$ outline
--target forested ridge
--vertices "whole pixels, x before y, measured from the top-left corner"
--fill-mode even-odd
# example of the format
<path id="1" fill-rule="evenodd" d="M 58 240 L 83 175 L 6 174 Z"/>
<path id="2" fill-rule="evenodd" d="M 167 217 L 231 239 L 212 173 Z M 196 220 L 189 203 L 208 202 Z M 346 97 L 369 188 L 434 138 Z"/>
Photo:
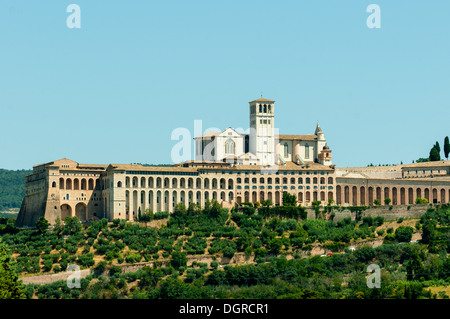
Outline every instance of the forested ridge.
<path id="1" fill-rule="evenodd" d="M 25 176 L 30 174 L 33 172 L 30 170 L 12 170 L 0 169 L 0 211 L 7 210 L 11 208 L 20 208 L 24 196 L 25 190 Z"/>

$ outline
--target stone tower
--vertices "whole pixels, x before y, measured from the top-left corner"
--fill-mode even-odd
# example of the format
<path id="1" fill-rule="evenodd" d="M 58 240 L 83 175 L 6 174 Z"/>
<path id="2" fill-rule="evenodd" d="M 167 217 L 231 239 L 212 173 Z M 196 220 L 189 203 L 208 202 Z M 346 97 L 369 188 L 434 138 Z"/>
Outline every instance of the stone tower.
<path id="1" fill-rule="evenodd" d="M 275 165 L 275 144 L 274 137 L 275 139 L 274 128 L 274 103 L 275 101 L 262 98 L 249 102 L 250 106 L 250 133 L 249 152 L 255 154 L 259 161 L 260 165 Z"/>

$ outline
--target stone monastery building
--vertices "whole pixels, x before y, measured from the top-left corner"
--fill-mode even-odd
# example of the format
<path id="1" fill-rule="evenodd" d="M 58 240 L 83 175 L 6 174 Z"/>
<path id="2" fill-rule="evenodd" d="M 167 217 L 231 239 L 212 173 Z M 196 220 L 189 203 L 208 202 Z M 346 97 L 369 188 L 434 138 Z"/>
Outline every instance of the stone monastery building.
<path id="1" fill-rule="evenodd" d="M 140 212 L 150 209 L 154 212 L 165 211 L 172 212 L 177 203 L 197 203 L 203 207 L 206 201 L 214 199 L 227 208 L 241 202 L 252 202 L 270 199 L 276 205 L 281 205 L 282 195 L 285 191 L 295 195 L 302 206 L 311 206 L 313 201 L 320 201 L 324 206 L 332 199 L 335 204 L 344 206 L 373 205 L 376 198 L 382 202 L 389 197 L 392 205 L 413 205 L 417 197 L 425 198 L 430 202 L 450 202 L 450 161 L 431 162 L 381 167 L 339 168 L 332 164 L 332 152 L 328 146 L 323 132 L 317 122 L 314 134 L 300 135 L 282 135 L 275 131 L 275 101 L 262 98 L 249 102 L 250 128 L 248 133 L 240 133 L 230 127 L 221 132 L 212 132 L 195 137 L 195 159 L 170 166 L 147 166 L 136 164 L 81 164 L 66 158 L 34 166 L 32 174 L 26 177 L 24 199 L 16 223 L 18 227 L 33 226 L 42 215 L 52 224 L 59 217 L 76 216 L 83 222 L 102 218 L 135 220 Z"/>

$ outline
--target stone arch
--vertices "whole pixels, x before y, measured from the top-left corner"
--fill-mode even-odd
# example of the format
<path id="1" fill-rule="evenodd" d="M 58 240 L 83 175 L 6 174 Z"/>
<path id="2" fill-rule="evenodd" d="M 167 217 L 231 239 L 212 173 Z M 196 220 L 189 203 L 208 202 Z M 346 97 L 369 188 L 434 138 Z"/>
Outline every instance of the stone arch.
<path id="1" fill-rule="evenodd" d="M 161 188 L 162 185 L 162 181 L 161 177 L 157 177 L 156 180 L 156 188 Z"/>
<path id="2" fill-rule="evenodd" d="M 125 179 L 125 187 L 130 187 L 130 177 L 127 176 Z"/>
<path id="3" fill-rule="evenodd" d="M 432 191 L 432 201 L 433 203 L 437 203 L 438 201 L 437 195 L 438 193 L 436 188 L 433 188 Z"/>
<path id="4" fill-rule="evenodd" d="M 364 186 L 361 186 L 360 189 L 360 205 L 366 205 L 366 191 Z"/>
<path id="5" fill-rule="evenodd" d="M 244 202 L 249 202 L 250 200 L 249 196 L 249 192 L 247 191 L 245 191 L 244 194 Z"/>
<path id="6" fill-rule="evenodd" d="M 328 177 L 328 184 L 333 184 L 333 178 L 332 177 Z"/>
<path id="7" fill-rule="evenodd" d="M 161 207 L 162 209 L 162 199 L 161 192 L 159 189 L 156 193 L 156 210 L 157 212 L 161 212 L 162 211 Z"/>
<path id="8" fill-rule="evenodd" d="M 303 194 L 304 193 L 300 192 L 298 194 L 298 200 L 299 202 L 303 202 Z"/>
<path id="9" fill-rule="evenodd" d="M 424 198 L 425 198 L 429 201 L 427 202 L 431 202 L 430 199 L 430 190 L 427 188 L 425 188 L 424 193 Z"/>
<path id="10" fill-rule="evenodd" d="M 353 206 L 357 206 L 358 205 L 357 200 L 357 188 L 358 187 L 354 186 L 352 188 L 352 204 Z"/>
<path id="11" fill-rule="evenodd" d="M 234 200 L 234 196 L 232 191 L 230 191 L 228 195 L 228 201 L 231 202 Z"/>
<path id="12" fill-rule="evenodd" d="M 376 190 L 376 199 L 380 201 L 380 203 L 382 199 L 381 196 L 381 187 L 377 187 Z"/>
<path id="13" fill-rule="evenodd" d="M 400 204 L 402 205 L 406 204 L 406 191 L 404 187 L 403 187 L 401 188 L 400 189 Z"/>
<path id="14" fill-rule="evenodd" d="M 85 178 L 81 179 L 81 190 L 87 190 L 87 182 Z"/>
<path id="15" fill-rule="evenodd" d="M 182 188 L 186 188 L 186 181 L 184 177 L 182 178 L 180 178 L 180 186 L 178 187 Z"/>
<path id="16" fill-rule="evenodd" d="M 193 178 L 188 178 L 187 184 L 187 188 L 192 189 L 193 187 Z"/>
<path id="17" fill-rule="evenodd" d="M 177 194 L 178 195 L 176 190 L 175 189 L 172 193 L 172 207 L 175 207 L 176 204 L 177 206 L 178 200 Z"/>
<path id="18" fill-rule="evenodd" d="M 118 188 L 122 187 L 122 182 L 120 181 L 117 182 L 117 186 Z"/>
<path id="19" fill-rule="evenodd" d="M 145 192 L 143 189 L 140 194 L 140 206 L 139 206 L 141 209 L 141 214 L 144 214 L 146 209 L 146 202 L 147 204 Z M 145 186 L 145 183 L 144 184 Z"/>
<path id="20" fill-rule="evenodd" d="M 132 187 L 138 187 L 138 179 L 136 176 L 132 178 Z"/>
<path id="21" fill-rule="evenodd" d="M 60 217 L 63 222 L 66 217 L 71 217 L 72 215 L 72 209 L 70 205 L 68 204 L 64 204 L 60 206 L 61 213 L 61 217 Z"/>
<path id="22" fill-rule="evenodd" d="M 384 198 L 383 200 L 387 199 L 385 198 L 390 198 L 389 189 L 389 187 L 385 187 L 384 190 Z"/>
<path id="23" fill-rule="evenodd" d="M 143 188 L 147 187 L 146 186 L 146 181 L 145 177 L 141 177 L 140 187 Z"/>
<path id="24" fill-rule="evenodd" d="M 278 205 L 276 206 L 280 205 L 281 200 L 280 196 L 280 192 L 278 191 L 276 191 L 275 194 L 275 205 Z"/>
<path id="25" fill-rule="evenodd" d="M 93 190 L 94 188 L 94 181 L 91 177 L 88 181 L 88 188 L 89 190 Z"/>
<path id="26" fill-rule="evenodd" d="M 323 191 L 321 191 L 320 194 L 320 201 L 325 201 L 326 200 L 325 196 L 325 192 Z"/>
<path id="27" fill-rule="evenodd" d="M 328 200 L 334 200 L 333 196 L 333 192 L 331 191 L 329 191 L 328 194 Z"/>
<path id="28" fill-rule="evenodd" d="M 173 177 L 175 178 L 172 178 L 172 188 L 178 188 L 178 182 L 177 178 Z"/>
<path id="29" fill-rule="evenodd" d="M 336 203 L 337 205 L 341 205 L 342 203 L 341 187 L 342 186 L 338 185 L 336 187 Z"/>
<path id="30" fill-rule="evenodd" d="M 170 188 L 170 180 L 167 176 L 165 179 L 164 177 L 164 183 L 163 185 L 165 186 L 163 186 L 165 189 Z"/>
<path id="31" fill-rule="evenodd" d="M 349 186 L 345 186 L 344 189 L 344 203 L 349 203 L 350 201 Z"/>
<path id="32" fill-rule="evenodd" d="M 154 208 L 154 197 L 153 190 L 150 190 L 148 193 L 148 203 L 149 207 L 153 212 Z"/>
<path id="33" fill-rule="evenodd" d="M 228 189 L 233 189 L 234 185 L 233 186 L 234 182 L 233 184 L 233 179 L 228 179 Z"/>
<path id="34" fill-rule="evenodd" d="M 56 181 L 53 181 L 52 184 L 52 188 L 56 188 Z"/>
<path id="35" fill-rule="evenodd" d="M 440 193 L 441 201 L 440 199 L 441 203 L 446 203 L 445 189 L 441 189 Z"/>
<path id="36" fill-rule="evenodd" d="M 221 178 L 220 181 L 220 189 L 225 189 L 226 187 L 226 180 L 223 178 Z"/>
<path id="37" fill-rule="evenodd" d="M 201 178 L 199 177 L 197 178 L 196 179 L 196 187 L 197 189 L 201 189 L 201 183 L 202 185 L 201 180 Z"/>
<path id="38" fill-rule="evenodd" d="M 82 203 L 78 203 L 75 207 L 75 215 L 81 222 L 85 222 L 87 219 L 87 208 L 86 204 Z"/>
<path id="39" fill-rule="evenodd" d="M 417 188 L 416 191 L 416 198 L 419 197 L 417 198 L 422 198 L 421 192 L 421 188 Z"/>
<path id="40" fill-rule="evenodd" d="M 257 202 L 257 192 L 256 191 L 252 191 L 252 202 L 253 204 L 256 200 Z"/>
<path id="41" fill-rule="evenodd" d="M 164 211 L 169 211 L 170 208 L 169 203 L 170 198 L 169 197 L 170 195 L 168 190 L 167 189 L 164 193 Z"/>
<path id="42" fill-rule="evenodd" d="M 79 190 L 79 179 L 77 178 L 75 178 L 74 181 L 73 189 L 75 190 Z"/>
<path id="43" fill-rule="evenodd" d="M 153 188 L 154 186 L 154 181 L 153 177 L 149 177 L 148 180 L 148 186 L 149 188 Z"/>
<path id="44" fill-rule="evenodd" d="M 393 205 L 397 205 L 398 203 L 398 198 L 397 189 L 398 188 L 394 187 L 392 189 L 392 203 Z"/>
<path id="45" fill-rule="evenodd" d="M 368 200 L 369 204 L 368 202 L 369 205 L 373 205 L 374 201 L 374 191 L 373 187 L 369 187 L 368 190 Z"/>
<path id="46" fill-rule="evenodd" d="M 207 178 L 205 178 L 204 181 L 204 187 L 205 189 L 209 189 L 210 185 L 209 179 Z"/>
<path id="47" fill-rule="evenodd" d="M 64 190 L 65 183 L 64 182 L 64 178 L 60 178 L 59 181 L 59 189 Z"/>
<path id="48" fill-rule="evenodd" d="M 259 198 L 260 203 L 265 200 L 265 196 L 264 191 L 260 191 Z"/>
<path id="49" fill-rule="evenodd" d="M 217 179 L 215 178 L 213 178 L 211 183 L 211 187 L 212 189 L 216 189 L 218 188 Z"/>
<path id="50" fill-rule="evenodd" d="M 185 191 L 183 189 L 180 193 L 180 202 L 184 204 L 183 205 L 187 206 L 186 205 Z"/>
<path id="51" fill-rule="evenodd" d="M 408 190 L 408 204 L 413 204 L 414 202 L 414 197 L 413 192 L 414 194 L 413 188 L 410 187 Z"/>

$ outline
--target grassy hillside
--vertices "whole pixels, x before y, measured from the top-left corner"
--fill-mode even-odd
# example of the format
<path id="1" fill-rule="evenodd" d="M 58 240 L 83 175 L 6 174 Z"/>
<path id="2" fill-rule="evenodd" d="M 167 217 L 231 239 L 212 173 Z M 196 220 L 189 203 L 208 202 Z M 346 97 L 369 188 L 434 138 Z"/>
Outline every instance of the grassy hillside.
<path id="1" fill-rule="evenodd" d="M 20 208 L 24 196 L 25 188 L 25 176 L 31 174 L 32 170 L 10 170 L 0 169 L 0 212 L 8 210 L 12 208 Z"/>

